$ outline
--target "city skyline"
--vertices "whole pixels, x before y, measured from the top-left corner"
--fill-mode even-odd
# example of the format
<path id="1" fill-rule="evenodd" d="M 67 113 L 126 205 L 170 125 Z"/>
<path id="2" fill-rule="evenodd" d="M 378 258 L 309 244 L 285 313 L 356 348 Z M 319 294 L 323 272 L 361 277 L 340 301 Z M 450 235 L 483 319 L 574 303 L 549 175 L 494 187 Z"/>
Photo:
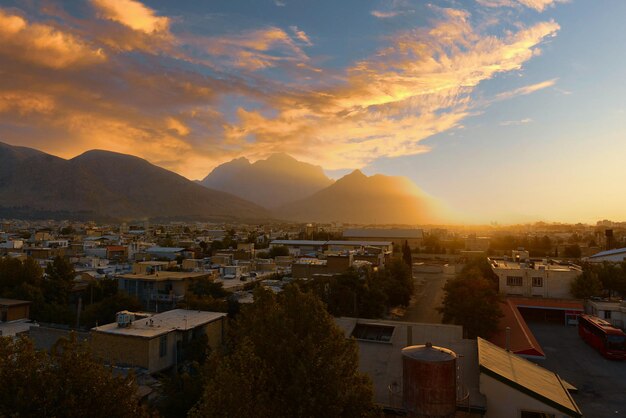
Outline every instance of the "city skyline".
<path id="1" fill-rule="evenodd" d="M 191 179 L 201 179 L 219 164 L 244 155 L 254 161 L 280 151 L 323 167 L 333 179 L 357 168 L 368 174 L 404 175 L 455 211 L 463 213 L 464 223 L 555 221 L 592 223 L 600 219 L 621 220 L 625 198 L 611 192 L 626 173 L 618 158 L 624 146 L 618 135 L 623 125 L 623 48 L 618 41 L 624 34 L 618 20 L 626 6 L 613 3 L 606 9 L 584 1 L 511 0 L 441 1 L 426 4 L 412 1 L 318 2 L 313 5 L 298 1 L 183 3 L 94 0 L 82 4 L 1 2 L 0 7 L 0 55 L 3 65 L 0 87 L 0 141 L 36 148 L 68 159 L 94 147 L 138 156 Z"/>

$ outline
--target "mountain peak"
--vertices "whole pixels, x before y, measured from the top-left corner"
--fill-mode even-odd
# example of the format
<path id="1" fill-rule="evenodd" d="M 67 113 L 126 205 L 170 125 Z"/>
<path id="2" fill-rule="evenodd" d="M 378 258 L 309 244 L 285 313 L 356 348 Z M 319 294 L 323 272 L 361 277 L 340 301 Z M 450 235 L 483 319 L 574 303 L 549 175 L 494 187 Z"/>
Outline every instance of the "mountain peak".
<path id="1" fill-rule="evenodd" d="M 265 160 L 269 162 L 299 162 L 295 158 L 290 155 L 286 153 L 281 152 L 279 153 L 274 153 L 267 157 Z"/>

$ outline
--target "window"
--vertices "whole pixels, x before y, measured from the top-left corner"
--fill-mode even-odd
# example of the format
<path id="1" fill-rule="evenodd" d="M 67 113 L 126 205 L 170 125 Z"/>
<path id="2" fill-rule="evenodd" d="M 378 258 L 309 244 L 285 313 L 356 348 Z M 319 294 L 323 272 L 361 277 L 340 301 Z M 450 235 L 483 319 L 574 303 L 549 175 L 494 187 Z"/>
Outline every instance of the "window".
<path id="1" fill-rule="evenodd" d="M 535 287 L 543 287 L 543 278 L 541 277 L 533 277 L 532 280 L 532 286 Z"/>
<path id="2" fill-rule="evenodd" d="M 159 349 L 160 357 L 165 357 L 167 354 L 167 335 L 165 335 L 160 337 L 159 345 Z"/>
<path id="3" fill-rule="evenodd" d="M 354 329 L 352 335 L 355 338 L 361 340 L 377 341 L 382 342 L 390 342 L 394 329 L 394 327 L 369 324 L 357 324 Z"/>
<path id="4" fill-rule="evenodd" d="M 521 418 L 555 418 L 555 415 L 553 414 L 542 412 L 530 411 L 526 411 L 522 410 L 521 413 Z"/>
<path id="5" fill-rule="evenodd" d="M 507 276 L 507 286 L 522 286 L 523 280 L 523 278 L 522 277 L 514 276 Z"/>
<path id="6" fill-rule="evenodd" d="M 604 319 L 611 319 L 611 311 L 609 310 L 605 310 L 604 313 Z"/>

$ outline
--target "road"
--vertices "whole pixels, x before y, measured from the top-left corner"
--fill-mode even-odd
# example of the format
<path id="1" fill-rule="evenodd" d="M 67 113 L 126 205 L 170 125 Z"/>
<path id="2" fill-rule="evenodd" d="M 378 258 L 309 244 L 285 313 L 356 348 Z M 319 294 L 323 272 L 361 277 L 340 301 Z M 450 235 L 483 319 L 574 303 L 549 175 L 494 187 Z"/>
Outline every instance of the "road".
<path id="1" fill-rule="evenodd" d="M 593 418 L 626 417 L 626 362 L 618 362 L 605 359 L 599 353 L 589 346 L 578 336 L 577 328 L 572 326 L 566 327 L 561 325 L 529 322 L 528 325 L 545 352 L 547 359 L 534 361 L 539 365 L 558 374 L 564 379 L 578 388 L 580 392 L 572 395 L 585 417 Z"/>
<path id="2" fill-rule="evenodd" d="M 444 293 L 443 288 L 449 276 L 445 276 L 441 273 L 417 273 L 413 275 L 415 283 L 415 293 L 408 307 L 402 316 L 394 318 L 395 320 L 411 322 L 426 323 L 441 323 L 441 315 L 435 308 L 441 305 Z"/>

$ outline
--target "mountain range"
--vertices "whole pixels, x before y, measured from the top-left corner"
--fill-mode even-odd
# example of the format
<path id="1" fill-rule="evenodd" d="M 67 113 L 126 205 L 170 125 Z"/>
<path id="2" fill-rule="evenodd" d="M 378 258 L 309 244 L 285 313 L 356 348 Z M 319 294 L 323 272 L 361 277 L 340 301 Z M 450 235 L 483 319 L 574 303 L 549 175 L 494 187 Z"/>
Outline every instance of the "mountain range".
<path id="1" fill-rule="evenodd" d="M 207 187 L 231 193 L 242 198 L 271 209 L 305 198 L 331 185 L 333 181 L 326 176 L 321 167 L 301 162 L 284 153 L 276 153 L 263 160 L 259 160 L 253 163 L 244 157 L 233 160 L 217 167 L 203 179 L 199 183 Z"/>
<path id="2" fill-rule="evenodd" d="M 71 159 L 64 159 L 30 148 L 0 143 L 0 217 L 113 220 L 138 220 L 142 219 L 165 220 L 248 221 L 286 220 L 301 222 L 337 222 L 359 224 L 417 224 L 432 223 L 439 212 L 437 203 L 406 178 L 381 175 L 366 176 L 358 170 L 335 181 L 327 177 L 321 167 L 301 162 L 286 154 L 275 154 L 252 163 L 245 158 L 239 158 L 216 167 L 201 181 L 194 182 L 135 156 L 99 150 L 91 150 Z"/>
<path id="3" fill-rule="evenodd" d="M 0 143 L 0 217 L 31 218 L 105 219 L 118 220 L 132 219 L 227 220 L 255 220 L 268 219 L 272 216 L 266 209 L 230 194 L 206 188 L 172 172 L 156 166 L 138 157 L 100 150 L 92 150 L 68 160 L 47 154 L 34 149 Z"/>

